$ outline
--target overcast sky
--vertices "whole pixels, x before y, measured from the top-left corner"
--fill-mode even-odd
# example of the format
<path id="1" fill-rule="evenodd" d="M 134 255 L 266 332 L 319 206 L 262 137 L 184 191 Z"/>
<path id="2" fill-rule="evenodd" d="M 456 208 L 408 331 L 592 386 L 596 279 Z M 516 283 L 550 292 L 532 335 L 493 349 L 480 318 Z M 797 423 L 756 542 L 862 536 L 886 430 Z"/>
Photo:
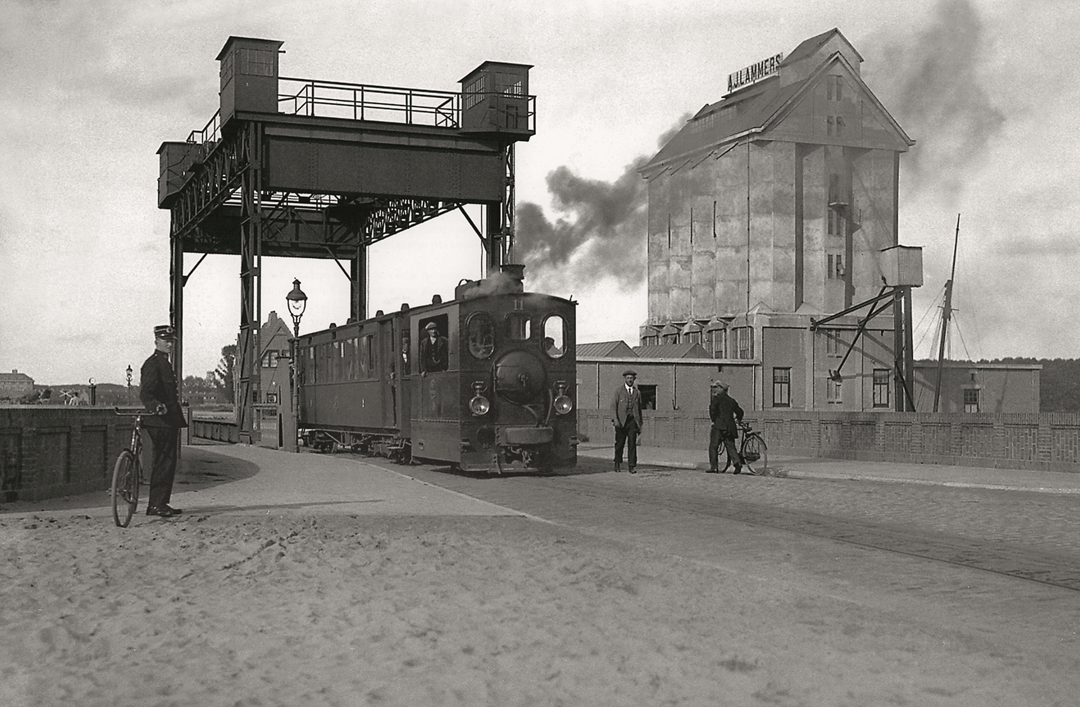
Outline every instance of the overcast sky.
<path id="1" fill-rule="evenodd" d="M 1080 164 L 1076 140 L 1080 114 L 1075 52 L 1080 33 L 1080 4 L 1069 0 L 917 0 L 535 1 L 329 0 L 228 2 L 221 0 L 0 0 L 0 165 L 0 372 L 18 369 L 44 384 L 123 382 L 127 365 L 137 369 L 152 349 L 152 328 L 168 319 L 168 212 L 157 209 L 158 147 L 203 127 L 218 108 L 218 52 L 231 34 L 284 41 L 281 76 L 445 90 L 486 59 L 531 64 L 531 92 L 537 96 L 537 135 L 517 148 L 517 198 L 530 230 L 573 232 L 580 245 L 564 253 L 557 269 L 534 266 L 526 286 L 578 299 L 579 341 L 637 340 L 637 327 L 647 318 L 643 261 L 604 269 L 644 242 L 644 230 L 633 226 L 641 185 L 631 168 L 657 151 L 660 138 L 698 109 L 724 96 L 727 74 L 837 26 L 864 57 L 863 78 L 918 145 L 901 159 L 900 242 L 924 247 L 925 285 L 914 294 L 917 355 L 930 356 L 943 286 L 948 277 L 957 213 L 962 215 L 954 304 L 960 334 L 953 333 L 952 358 L 1077 357 L 1080 333 L 1076 317 Z M 449 299 L 458 280 L 480 275 L 480 243 L 461 215 L 450 214 L 377 245 L 371 253 L 370 309 L 396 310 L 402 302 L 426 303 L 436 292 Z M 192 274 L 186 289 L 185 374 L 203 375 L 216 366 L 222 347 L 235 341 L 239 320 L 239 263 L 236 257 L 210 256 Z M 285 313 L 284 298 L 296 276 L 311 299 L 301 330 L 319 329 L 348 317 L 348 282 L 330 261 L 266 260 L 263 281 L 263 312 Z M 184 271 L 191 271 L 199 257 L 187 254 Z"/>

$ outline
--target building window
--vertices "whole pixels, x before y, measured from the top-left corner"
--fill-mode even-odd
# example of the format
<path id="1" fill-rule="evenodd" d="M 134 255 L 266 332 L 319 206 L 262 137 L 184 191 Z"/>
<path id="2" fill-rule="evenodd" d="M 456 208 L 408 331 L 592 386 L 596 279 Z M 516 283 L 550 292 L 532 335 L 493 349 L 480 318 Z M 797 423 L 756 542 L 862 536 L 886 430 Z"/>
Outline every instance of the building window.
<path id="1" fill-rule="evenodd" d="M 841 76 L 828 76 L 826 81 L 827 89 L 827 100 L 832 101 L 843 101 L 843 94 L 844 78 Z"/>
<path id="2" fill-rule="evenodd" d="M 840 354 L 840 349 L 841 335 L 839 331 L 835 330 L 825 330 L 825 340 L 826 354 L 835 356 Z"/>
<path id="3" fill-rule="evenodd" d="M 243 75 L 263 76 L 272 77 L 274 73 L 274 60 L 276 56 L 276 51 L 252 48 L 241 48 L 237 53 L 239 60 L 239 73 Z"/>
<path id="4" fill-rule="evenodd" d="M 840 236 L 844 236 L 843 224 L 844 226 L 844 220 L 843 215 L 837 210 L 830 207 L 827 211 L 827 231 L 829 235 Z"/>
<path id="5" fill-rule="evenodd" d="M 713 329 L 707 333 L 707 342 L 711 355 L 715 358 L 727 358 L 726 345 L 726 330 L 722 329 Z"/>
<path id="6" fill-rule="evenodd" d="M 841 379 L 829 377 L 827 380 L 827 388 L 826 399 L 829 404 L 837 404 L 842 403 L 842 381 Z"/>
<path id="7" fill-rule="evenodd" d="M 890 405 L 890 371 L 887 369 L 874 369 L 873 374 L 873 387 L 872 394 L 874 408 L 888 408 Z"/>
<path id="8" fill-rule="evenodd" d="M 841 116 L 835 116 L 835 133 L 837 137 L 843 136 L 844 132 L 845 124 L 844 118 Z"/>
<path id="9" fill-rule="evenodd" d="M 679 344 L 679 335 L 676 331 L 676 333 L 667 334 L 663 335 L 663 344 Z"/>
<path id="10" fill-rule="evenodd" d="M 641 341 L 643 346 L 656 345 L 659 343 L 659 339 L 658 335 L 653 335 L 649 336 L 644 336 Z"/>
<path id="11" fill-rule="evenodd" d="M 741 359 L 750 359 L 754 358 L 754 342 L 753 329 L 750 327 L 739 327 L 733 329 L 735 354 L 734 358 Z"/>
<path id="12" fill-rule="evenodd" d="M 826 116 L 826 136 L 833 136 L 834 132 L 834 120 L 833 116 Z"/>
<path id="13" fill-rule="evenodd" d="M 773 407 L 790 407 L 790 376 L 791 368 L 773 368 Z"/>
<path id="14" fill-rule="evenodd" d="M 261 365 L 265 368 L 276 368 L 278 365 L 279 352 L 275 351 L 267 351 L 265 354 Z"/>
<path id="15" fill-rule="evenodd" d="M 845 273 L 845 269 L 843 263 L 843 256 L 839 254 L 828 254 L 827 277 L 829 279 L 843 279 Z"/>
<path id="16" fill-rule="evenodd" d="M 642 409 L 649 410 L 656 410 L 657 394 L 657 385 L 651 385 L 639 384 L 638 387 L 641 395 Z"/>
<path id="17" fill-rule="evenodd" d="M 966 388 L 963 390 L 964 410 L 965 413 L 980 413 L 979 396 L 980 390 L 977 388 Z"/>
<path id="18" fill-rule="evenodd" d="M 827 277 L 829 279 L 843 279 L 845 273 L 845 269 L 843 263 L 843 256 L 839 254 L 828 254 Z"/>

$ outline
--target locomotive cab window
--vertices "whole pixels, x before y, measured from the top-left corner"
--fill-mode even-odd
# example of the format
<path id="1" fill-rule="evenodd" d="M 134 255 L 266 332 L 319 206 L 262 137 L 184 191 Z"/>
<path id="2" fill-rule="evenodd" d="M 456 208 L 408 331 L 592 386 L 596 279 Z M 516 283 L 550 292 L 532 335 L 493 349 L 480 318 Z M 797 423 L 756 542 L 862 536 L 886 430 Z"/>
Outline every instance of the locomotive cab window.
<path id="1" fill-rule="evenodd" d="M 506 318 L 508 338 L 513 341 L 528 341 L 531 337 L 531 322 L 528 314 L 521 312 L 511 312 Z"/>
<path id="2" fill-rule="evenodd" d="M 469 353 L 476 359 L 486 359 L 493 353 L 495 344 L 495 329 L 493 321 L 487 313 L 477 312 L 470 316 L 466 324 L 468 347 Z"/>
<path id="3" fill-rule="evenodd" d="M 564 354 L 566 350 L 566 330 L 565 321 L 560 315 L 551 315 L 545 319 L 542 327 L 543 331 L 542 349 L 546 355 L 552 358 L 561 358 Z"/>
<path id="4" fill-rule="evenodd" d="M 420 373 L 445 371 L 449 369 L 449 346 L 447 337 L 448 315 L 443 314 L 418 320 L 419 362 Z"/>

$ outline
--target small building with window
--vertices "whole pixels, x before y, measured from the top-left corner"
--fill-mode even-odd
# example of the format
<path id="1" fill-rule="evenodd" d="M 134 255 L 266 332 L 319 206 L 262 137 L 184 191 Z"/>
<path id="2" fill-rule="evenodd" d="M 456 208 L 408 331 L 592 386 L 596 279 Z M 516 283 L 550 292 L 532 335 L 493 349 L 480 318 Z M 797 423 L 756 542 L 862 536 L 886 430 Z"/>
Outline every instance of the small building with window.
<path id="1" fill-rule="evenodd" d="M 16 401 L 25 396 L 32 395 L 34 388 L 34 379 L 24 373 L 21 373 L 17 370 L 13 370 L 9 373 L 0 373 L 0 400 L 5 401 Z"/>
<path id="2" fill-rule="evenodd" d="M 291 345 L 292 333 L 287 323 L 278 316 L 275 311 L 271 311 L 259 331 L 260 364 L 259 373 L 260 378 L 259 399 L 253 402 L 262 405 L 275 405 L 288 402 L 289 390 L 289 364 L 291 357 Z"/>
<path id="3" fill-rule="evenodd" d="M 893 412 L 896 392 L 890 351 L 892 331 L 864 331 L 854 347 L 849 346 L 855 335 L 854 329 L 832 328 L 813 335 L 797 327 L 776 326 L 764 326 L 762 339 L 769 354 L 767 367 L 758 359 L 715 358 L 702 355 L 697 345 L 654 345 L 623 349 L 610 342 L 578 345 L 578 401 L 582 409 L 608 409 L 611 395 L 622 384 L 622 373 L 627 367 L 635 370 L 645 409 L 664 412 L 681 411 L 695 415 L 707 410 L 711 380 L 722 380 L 731 384 L 731 394 L 747 410 L 808 410 L 858 412 Z M 946 361 L 942 367 L 938 411 L 956 413 L 1039 413 L 1041 366 L 1034 364 L 996 364 Z M 932 413 L 939 369 L 935 361 L 916 362 L 913 409 Z M 840 375 L 815 377 L 810 373 L 819 368 L 835 370 L 846 356 Z M 809 347 L 809 365 L 803 348 Z"/>

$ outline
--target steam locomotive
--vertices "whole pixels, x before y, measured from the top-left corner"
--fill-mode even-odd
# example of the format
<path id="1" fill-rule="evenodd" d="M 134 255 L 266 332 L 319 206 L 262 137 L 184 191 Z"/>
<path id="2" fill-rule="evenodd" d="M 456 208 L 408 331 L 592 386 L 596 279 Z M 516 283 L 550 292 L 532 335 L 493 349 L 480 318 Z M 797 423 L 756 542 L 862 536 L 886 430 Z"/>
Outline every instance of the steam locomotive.
<path id="1" fill-rule="evenodd" d="M 443 463 L 471 472 L 542 471 L 575 466 L 577 449 L 575 334 L 575 302 L 557 297 L 523 291 L 523 266 L 504 266 L 503 270 L 479 281 L 465 280 L 456 287 L 453 301 L 442 303 L 437 295 L 432 304 L 391 313 L 301 336 L 297 342 L 298 426 L 304 443 L 319 450 L 345 448 L 398 460 Z"/>

